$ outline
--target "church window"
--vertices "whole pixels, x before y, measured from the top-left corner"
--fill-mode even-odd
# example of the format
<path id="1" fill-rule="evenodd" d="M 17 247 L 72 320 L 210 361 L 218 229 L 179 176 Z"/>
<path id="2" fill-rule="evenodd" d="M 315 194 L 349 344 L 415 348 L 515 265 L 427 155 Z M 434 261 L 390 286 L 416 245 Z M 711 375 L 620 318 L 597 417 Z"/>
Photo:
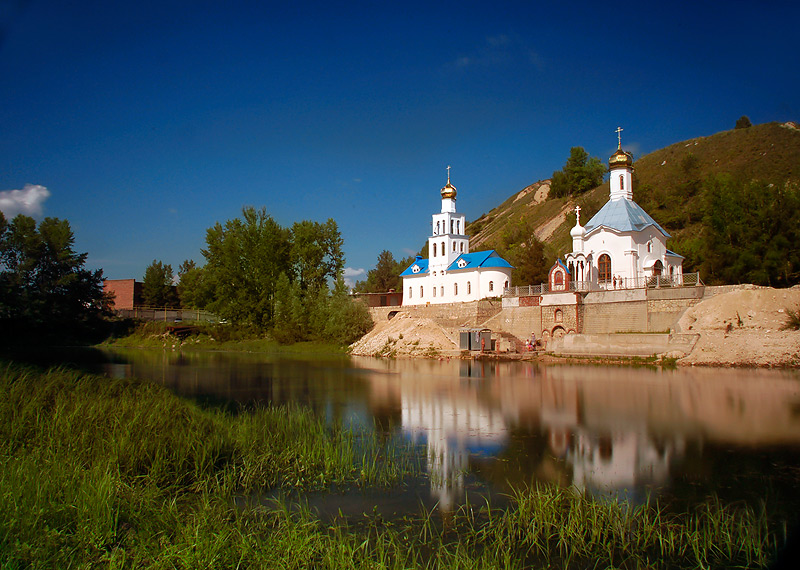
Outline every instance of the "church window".
<path id="1" fill-rule="evenodd" d="M 420 286 L 420 298 L 422 298 L 424 297 L 424 293 L 423 286 Z"/>
<path id="2" fill-rule="evenodd" d="M 468 295 L 471 294 L 471 282 L 467 282 L 467 293 Z"/>
<path id="3" fill-rule="evenodd" d="M 569 263 L 569 271 L 574 277 L 574 264 L 571 260 Z"/>
<path id="4" fill-rule="evenodd" d="M 437 253 L 437 244 L 435 243 L 433 243 L 433 257 L 436 257 Z"/>
<path id="5" fill-rule="evenodd" d="M 437 289 L 434 285 L 433 290 L 433 297 L 436 297 L 437 295 Z"/>
<path id="6" fill-rule="evenodd" d="M 442 255 L 446 255 L 446 253 L 445 242 L 441 242 L 441 253 Z"/>
<path id="7" fill-rule="evenodd" d="M 455 221 L 451 220 L 450 227 L 450 232 L 451 234 L 454 233 L 454 222 Z"/>
<path id="8" fill-rule="evenodd" d="M 652 252 L 652 241 L 648 241 L 647 244 L 647 251 L 648 253 Z"/>
<path id="9" fill-rule="evenodd" d="M 441 286 L 440 292 L 441 296 L 444 296 L 445 295 L 444 290 L 444 286 Z"/>
<path id="10" fill-rule="evenodd" d="M 454 296 L 457 296 L 458 294 L 458 287 L 457 283 L 454 283 Z"/>
<path id="11" fill-rule="evenodd" d="M 624 190 L 624 177 L 625 176 L 621 175 L 619 177 L 620 186 L 620 190 Z"/>
<path id="12" fill-rule="evenodd" d="M 602 254 L 599 258 L 598 262 L 598 266 L 599 278 L 600 282 L 609 282 L 611 279 L 611 260 L 609 254 Z"/>
<path id="13" fill-rule="evenodd" d="M 412 296 L 413 288 L 411 287 L 409 287 L 409 299 L 413 297 Z"/>
<path id="14" fill-rule="evenodd" d="M 460 252 L 463 253 L 464 251 L 464 242 L 461 242 L 460 245 Z"/>
<path id="15" fill-rule="evenodd" d="M 489 291 L 493 291 L 493 281 L 489 281 L 488 288 Z"/>
<path id="16" fill-rule="evenodd" d="M 507 279 L 504 283 L 504 290 L 509 288 L 509 283 Z"/>
<path id="17" fill-rule="evenodd" d="M 457 246 L 456 242 L 453 242 L 453 248 L 452 248 L 454 253 L 456 250 L 456 246 Z"/>

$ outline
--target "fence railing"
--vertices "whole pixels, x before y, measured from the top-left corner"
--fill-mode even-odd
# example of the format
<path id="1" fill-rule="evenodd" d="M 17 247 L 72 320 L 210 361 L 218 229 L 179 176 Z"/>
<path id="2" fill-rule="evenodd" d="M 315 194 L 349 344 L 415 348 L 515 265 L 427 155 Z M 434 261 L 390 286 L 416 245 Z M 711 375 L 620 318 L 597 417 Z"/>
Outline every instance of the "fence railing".
<path id="1" fill-rule="evenodd" d="M 517 286 L 504 289 L 503 297 L 535 296 L 549 293 L 572 292 L 582 292 L 611 290 L 667 288 L 684 287 L 691 287 L 702 285 L 699 273 L 684 273 L 670 276 L 660 276 L 628 278 L 613 278 L 607 281 L 596 282 L 586 281 L 571 281 L 568 287 L 551 291 L 547 283 L 537 285 Z"/>
<path id="2" fill-rule="evenodd" d="M 126 318 L 131 318 L 149 321 L 162 321 L 171 323 L 180 322 L 196 322 L 219 323 L 219 318 L 214 314 L 204 310 L 149 307 L 136 307 L 133 309 L 118 309 L 114 312 L 119 316 Z"/>

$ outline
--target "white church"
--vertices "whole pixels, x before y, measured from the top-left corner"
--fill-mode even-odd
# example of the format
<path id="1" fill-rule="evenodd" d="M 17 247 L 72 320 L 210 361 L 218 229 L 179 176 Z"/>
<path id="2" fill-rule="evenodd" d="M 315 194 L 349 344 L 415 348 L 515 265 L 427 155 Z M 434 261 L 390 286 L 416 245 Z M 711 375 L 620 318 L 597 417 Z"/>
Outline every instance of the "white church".
<path id="1" fill-rule="evenodd" d="M 452 303 L 474 301 L 485 298 L 501 296 L 504 289 L 510 286 L 512 266 L 493 250 L 474 252 L 469 251 L 469 237 L 465 233 L 465 215 L 456 211 L 456 188 L 450 183 L 449 166 L 447 183 L 441 190 L 441 212 L 432 215 L 432 234 L 428 239 L 429 260 L 420 256 L 400 275 L 403 280 L 403 306 Z"/>
<path id="2" fill-rule="evenodd" d="M 633 162 L 631 155 L 621 148 L 621 128 L 617 128 L 618 150 L 609 158 L 610 188 L 609 200 L 584 226 L 580 226 L 580 207 L 576 207 L 576 224 L 571 230 L 573 251 L 565 255 L 564 263 L 558 260 L 550 271 L 548 285 L 551 292 L 575 290 L 639 288 L 651 282 L 669 281 L 673 285 L 680 285 L 683 273 L 682 265 L 683 257 L 667 249 L 665 244 L 670 235 L 633 200 L 632 184 Z"/>

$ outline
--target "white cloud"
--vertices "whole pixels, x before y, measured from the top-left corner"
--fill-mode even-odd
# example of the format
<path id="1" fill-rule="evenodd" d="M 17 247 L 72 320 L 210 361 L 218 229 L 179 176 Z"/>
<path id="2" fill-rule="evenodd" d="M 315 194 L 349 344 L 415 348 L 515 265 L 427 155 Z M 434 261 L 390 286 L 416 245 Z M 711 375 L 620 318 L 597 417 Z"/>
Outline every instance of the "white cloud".
<path id="1" fill-rule="evenodd" d="M 345 283 L 348 287 L 353 287 L 356 280 L 366 274 L 366 270 L 362 268 L 357 268 L 345 267 L 344 272 L 343 278 Z"/>
<path id="2" fill-rule="evenodd" d="M 39 185 L 26 184 L 22 190 L 14 190 L 0 191 L 0 209 L 8 220 L 19 214 L 23 214 L 31 216 L 40 216 L 43 212 L 43 202 L 52 194 L 46 187 Z"/>

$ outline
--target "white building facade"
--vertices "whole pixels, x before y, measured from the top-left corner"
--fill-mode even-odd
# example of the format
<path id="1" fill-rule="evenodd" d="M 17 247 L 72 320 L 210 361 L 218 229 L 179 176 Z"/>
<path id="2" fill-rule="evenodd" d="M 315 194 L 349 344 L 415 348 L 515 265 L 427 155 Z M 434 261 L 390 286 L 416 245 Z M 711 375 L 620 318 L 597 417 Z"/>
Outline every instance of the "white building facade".
<path id="1" fill-rule="evenodd" d="M 441 211 L 432 215 L 432 233 L 428 239 L 429 260 L 418 256 L 414 263 L 400 274 L 403 279 L 403 306 L 475 301 L 484 298 L 501 296 L 504 289 L 510 286 L 512 266 L 493 250 L 469 253 L 469 237 L 465 233 L 466 217 L 456 211 L 456 188 L 451 184 L 448 170 L 448 182 L 441 190 Z"/>
<path id="2" fill-rule="evenodd" d="M 621 150 L 621 140 L 618 149 L 609 159 L 610 185 L 609 200 L 598 213 L 587 222 L 585 227 L 580 225 L 580 207 L 576 207 L 576 224 L 571 231 L 573 251 L 565 256 L 564 263 L 569 272 L 569 279 L 577 290 L 643 287 L 650 281 L 668 280 L 675 285 L 681 285 L 683 257 L 667 249 L 666 244 L 669 234 L 633 200 L 632 185 L 633 162 L 630 154 Z"/>

